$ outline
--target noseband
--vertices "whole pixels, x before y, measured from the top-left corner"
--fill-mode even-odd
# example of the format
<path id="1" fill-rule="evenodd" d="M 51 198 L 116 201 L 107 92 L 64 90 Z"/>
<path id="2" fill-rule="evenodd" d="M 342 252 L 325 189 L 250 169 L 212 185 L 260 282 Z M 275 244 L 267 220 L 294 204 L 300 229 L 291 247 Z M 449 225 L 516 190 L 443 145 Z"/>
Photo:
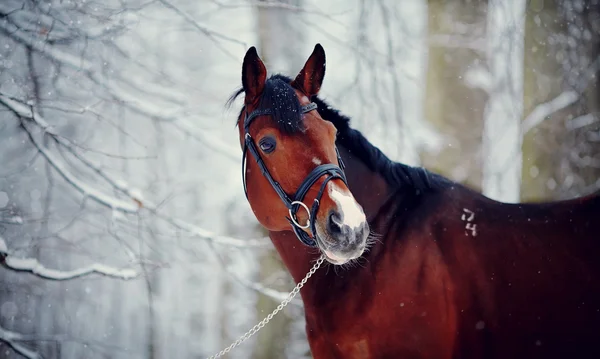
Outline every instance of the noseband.
<path id="1" fill-rule="evenodd" d="M 344 166 L 336 146 L 337 158 L 341 168 L 333 164 L 322 164 L 313 169 L 300 185 L 295 194 L 291 196 L 286 193 L 278 182 L 274 180 L 267 168 L 259 153 L 249 132 L 249 128 L 252 121 L 260 116 L 267 115 L 272 115 L 271 109 L 262 109 L 256 110 L 249 114 L 245 110 L 246 116 L 244 121 L 245 141 L 242 162 L 242 177 L 245 195 L 248 200 L 246 181 L 246 164 L 247 150 L 251 153 L 259 167 L 261 171 L 288 209 L 289 217 L 285 217 L 290 223 L 295 234 L 302 243 L 310 247 L 316 247 L 316 234 L 315 221 L 321 198 L 328 182 L 333 179 L 339 178 L 347 185 L 346 178 L 343 170 Z M 311 208 L 302 202 L 305 196 L 309 190 L 323 175 L 327 175 L 321 186 L 317 195 L 314 200 Z M 308 219 L 305 225 L 299 224 L 296 216 L 300 206 L 308 213 Z M 301 107 L 301 114 L 317 109 L 317 105 L 313 103 Z M 302 229 L 311 228 L 312 237 Z"/>

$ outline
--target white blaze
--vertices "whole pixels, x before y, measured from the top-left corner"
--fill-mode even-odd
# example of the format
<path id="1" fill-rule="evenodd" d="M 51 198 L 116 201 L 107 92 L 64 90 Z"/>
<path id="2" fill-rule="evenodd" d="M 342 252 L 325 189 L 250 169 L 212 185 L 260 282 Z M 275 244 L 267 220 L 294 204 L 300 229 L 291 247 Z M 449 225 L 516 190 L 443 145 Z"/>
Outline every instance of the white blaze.
<path id="1" fill-rule="evenodd" d="M 312 160 L 312 162 L 316 165 L 321 165 L 322 161 L 319 159 L 315 157 Z"/>
<path id="2" fill-rule="evenodd" d="M 330 182 L 329 185 L 329 195 L 336 203 L 341 216 L 342 225 L 346 225 L 353 229 L 358 228 L 367 220 L 364 213 L 360 206 L 354 198 L 349 192 L 341 191 L 343 190 L 334 184 L 336 183 Z"/>

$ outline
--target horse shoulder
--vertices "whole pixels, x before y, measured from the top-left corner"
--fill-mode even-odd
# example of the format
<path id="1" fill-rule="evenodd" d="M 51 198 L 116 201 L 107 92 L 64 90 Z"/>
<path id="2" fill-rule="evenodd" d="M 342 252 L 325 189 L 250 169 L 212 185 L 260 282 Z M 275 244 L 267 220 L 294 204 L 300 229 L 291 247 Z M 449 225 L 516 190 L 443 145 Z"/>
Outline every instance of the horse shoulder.
<path id="1" fill-rule="evenodd" d="M 456 286 L 439 245 L 440 235 L 436 230 L 436 212 L 441 203 L 436 195 L 423 198 L 420 204 L 412 210 L 404 223 L 392 224 L 383 241 L 384 253 L 377 258 L 376 284 L 373 290 L 377 295 L 370 309 L 366 314 L 372 323 L 377 323 L 381 329 L 371 331 L 374 335 L 373 342 L 385 343 L 378 347 L 378 357 L 445 358 L 451 358 L 454 352 L 459 313 L 456 303 Z"/>

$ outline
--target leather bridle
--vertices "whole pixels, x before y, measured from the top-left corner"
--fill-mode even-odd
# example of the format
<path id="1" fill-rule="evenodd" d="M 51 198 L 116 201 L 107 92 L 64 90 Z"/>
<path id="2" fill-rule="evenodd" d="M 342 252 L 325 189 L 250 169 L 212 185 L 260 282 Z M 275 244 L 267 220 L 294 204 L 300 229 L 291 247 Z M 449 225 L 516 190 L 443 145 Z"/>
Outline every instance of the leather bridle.
<path id="1" fill-rule="evenodd" d="M 319 208 L 321 198 L 328 182 L 334 179 L 340 179 L 347 185 L 344 169 L 344 165 L 337 149 L 335 148 L 339 166 L 332 164 L 322 164 L 313 169 L 300 185 L 293 196 L 288 195 L 277 181 L 272 177 L 260 155 L 249 132 L 249 127 L 253 120 L 260 116 L 273 114 L 272 109 L 260 109 L 249 113 L 245 110 L 244 130 L 245 134 L 242 163 L 242 177 L 245 195 L 248 200 L 248 196 L 246 182 L 246 164 L 247 150 L 251 153 L 259 167 L 261 171 L 288 209 L 289 217 L 285 217 L 290 223 L 295 234 L 302 243 L 310 247 L 316 247 L 316 233 L 315 224 L 316 214 Z M 321 185 L 318 193 L 314 200 L 310 209 L 302 202 L 309 189 L 324 175 L 328 175 Z M 300 207 L 304 208 L 309 216 L 306 224 L 302 225 L 298 223 L 296 215 Z M 301 106 L 301 115 L 316 109 L 318 105 L 312 103 Z M 311 228 L 312 237 L 303 229 Z"/>

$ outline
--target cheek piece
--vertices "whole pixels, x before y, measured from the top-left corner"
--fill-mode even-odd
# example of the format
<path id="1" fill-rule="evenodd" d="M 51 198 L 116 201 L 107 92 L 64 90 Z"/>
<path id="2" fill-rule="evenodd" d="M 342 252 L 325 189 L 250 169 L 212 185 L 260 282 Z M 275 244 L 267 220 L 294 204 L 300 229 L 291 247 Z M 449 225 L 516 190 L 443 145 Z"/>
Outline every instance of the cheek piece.
<path id="1" fill-rule="evenodd" d="M 261 171 L 288 209 L 289 217 L 286 217 L 298 239 L 304 244 L 310 247 L 316 247 L 316 214 L 319 208 L 321 198 L 329 181 L 335 179 L 340 179 L 347 185 L 344 169 L 344 165 L 338 151 L 337 147 L 335 148 L 338 162 L 340 166 L 332 164 L 322 164 L 313 169 L 303 181 L 293 196 L 288 195 L 277 181 L 270 174 L 249 132 L 249 126 L 254 119 L 260 116 L 273 114 L 270 109 L 254 110 L 250 115 L 246 110 L 246 116 L 244 122 L 244 127 L 245 135 L 242 162 L 242 177 L 245 195 L 248 200 L 246 181 L 246 164 L 247 152 L 249 152 L 255 160 Z M 314 200 L 310 210 L 307 205 L 303 203 L 303 199 L 311 187 L 324 175 L 327 176 L 321 185 L 318 193 Z M 297 220 L 297 213 L 301 206 L 308 213 L 308 221 L 303 225 L 299 224 Z M 316 109 L 317 105 L 313 103 L 300 107 L 303 114 Z M 311 228 L 312 237 L 303 229 Z"/>

